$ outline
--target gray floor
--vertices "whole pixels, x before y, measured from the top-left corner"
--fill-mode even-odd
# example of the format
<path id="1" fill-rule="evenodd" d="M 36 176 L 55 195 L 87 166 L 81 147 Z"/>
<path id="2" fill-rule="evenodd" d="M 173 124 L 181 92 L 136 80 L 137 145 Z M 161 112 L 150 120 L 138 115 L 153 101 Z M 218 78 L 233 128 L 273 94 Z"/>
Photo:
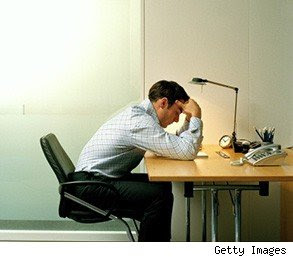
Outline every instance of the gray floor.
<path id="1" fill-rule="evenodd" d="M 37 220 L 33 221 L 29 220 L 0 220 L 0 230 L 49 230 L 80 231 L 124 231 L 125 227 L 117 221 L 110 221 L 101 223 L 91 224 L 84 224 L 68 220 L 60 221 L 49 221 L 41 220 L 37 221 Z M 128 221 L 129 225 L 133 228 L 132 221 Z"/>

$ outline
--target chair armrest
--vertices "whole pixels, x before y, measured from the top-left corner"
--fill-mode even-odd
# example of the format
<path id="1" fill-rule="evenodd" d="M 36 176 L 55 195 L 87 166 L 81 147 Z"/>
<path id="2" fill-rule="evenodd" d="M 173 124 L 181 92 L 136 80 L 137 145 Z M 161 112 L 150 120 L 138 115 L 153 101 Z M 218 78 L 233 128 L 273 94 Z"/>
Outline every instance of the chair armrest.
<path id="1" fill-rule="evenodd" d="M 66 182 L 60 183 L 59 188 L 59 192 L 62 198 L 63 197 L 68 198 L 68 196 L 71 196 L 70 199 L 79 204 L 90 209 L 97 208 L 99 208 L 85 201 L 78 197 L 74 196 L 74 195 L 69 189 L 69 192 L 67 192 L 69 188 L 74 188 L 75 186 L 86 185 L 98 185 L 103 187 L 109 190 L 113 193 L 113 198 L 111 199 L 113 202 L 112 206 L 108 208 L 106 216 L 108 217 L 112 212 L 115 208 L 115 203 L 119 201 L 120 195 L 118 191 L 115 187 L 104 182 L 96 181 L 68 181 L 70 182 Z M 89 208 L 89 206 L 92 206 L 93 208 Z M 75 197 L 75 200 L 71 199 Z"/>
<path id="2" fill-rule="evenodd" d="M 70 182 L 66 182 L 60 183 L 59 188 L 59 193 L 63 192 L 65 189 L 65 187 L 72 187 L 80 185 L 94 185 L 92 184 L 103 186 L 115 192 L 115 195 L 116 193 L 118 197 L 119 195 L 119 193 L 117 189 L 113 186 L 103 182 L 95 181 L 68 181 Z"/>

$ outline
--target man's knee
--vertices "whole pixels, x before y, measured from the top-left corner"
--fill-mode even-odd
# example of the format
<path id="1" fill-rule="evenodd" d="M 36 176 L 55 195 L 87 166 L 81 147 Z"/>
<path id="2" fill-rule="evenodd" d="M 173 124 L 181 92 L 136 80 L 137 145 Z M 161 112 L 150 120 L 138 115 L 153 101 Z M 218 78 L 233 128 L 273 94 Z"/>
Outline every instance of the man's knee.
<path id="1" fill-rule="evenodd" d="M 166 182 L 162 183 L 159 183 L 158 186 L 157 197 L 156 197 L 158 202 L 163 205 L 172 207 L 174 199 L 172 191 L 172 183 L 170 182 Z"/>
<path id="2" fill-rule="evenodd" d="M 172 193 L 172 183 L 170 182 L 158 182 L 156 183 L 161 189 L 161 190 L 167 193 Z"/>

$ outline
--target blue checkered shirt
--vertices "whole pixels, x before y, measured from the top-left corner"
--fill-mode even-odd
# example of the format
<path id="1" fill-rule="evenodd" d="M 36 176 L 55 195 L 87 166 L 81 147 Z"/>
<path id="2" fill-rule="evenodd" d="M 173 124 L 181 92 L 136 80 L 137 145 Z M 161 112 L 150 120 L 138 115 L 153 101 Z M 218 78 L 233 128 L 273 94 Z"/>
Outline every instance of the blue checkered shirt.
<path id="1" fill-rule="evenodd" d="M 155 154 L 175 159 L 192 160 L 196 157 L 199 147 L 202 141 L 202 122 L 200 118 L 192 117 L 189 122 L 185 121 L 183 125 L 176 135 L 168 133 L 161 127 L 155 110 L 151 102 L 147 99 L 138 105 L 128 108 L 102 125 L 85 146 L 81 153 L 76 167 L 76 171 L 82 171 L 97 172 L 110 177 L 120 177 L 130 172 L 139 164 L 147 150 L 154 152 Z"/>

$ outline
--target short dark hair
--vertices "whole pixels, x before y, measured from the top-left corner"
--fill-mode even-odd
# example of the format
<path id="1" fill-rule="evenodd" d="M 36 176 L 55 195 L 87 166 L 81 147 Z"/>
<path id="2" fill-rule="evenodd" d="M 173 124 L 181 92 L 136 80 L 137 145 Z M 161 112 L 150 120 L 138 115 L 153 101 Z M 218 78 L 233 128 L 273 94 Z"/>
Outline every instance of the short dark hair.
<path id="1" fill-rule="evenodd" d="M 188 101 L 190 97 L 187 94 L 183 87 L 181 86 L 177 83 L 173 81 L 170 81 L 162 80 L 157 82 L 150 88 L 148 96 L 150 101 L 153 102 L 157 101 L 157 100 L 162 98 L 165 97 L 168 99 L 168 105 L 169 107 L 173 105 L 174 104 L 176 100 L 181 100 Z"/>

